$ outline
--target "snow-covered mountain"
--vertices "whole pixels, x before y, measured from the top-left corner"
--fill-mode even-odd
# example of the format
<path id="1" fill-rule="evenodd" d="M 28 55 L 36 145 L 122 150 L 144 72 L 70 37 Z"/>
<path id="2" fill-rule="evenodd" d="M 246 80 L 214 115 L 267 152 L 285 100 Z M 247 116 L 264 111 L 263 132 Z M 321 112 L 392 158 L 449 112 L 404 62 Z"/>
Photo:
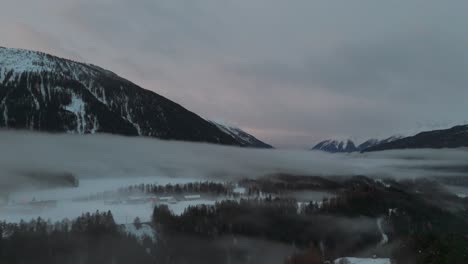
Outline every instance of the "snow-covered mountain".
<path id="1" fill-rule="evenodd" d="M 205 142 L 244 146 L 248 145 L 248 141 L 240 141 L 230 133 L 209 122 L 179 105 L 151 91 L 144 89 L 129 81 L 124 79 L 109 71 L 94 65 L 76 62 L 39 52 L 18 49 L 0 48 L 0 127 L 85 134 L 90 133 L 109 133 L 136 136 L 144 136 L 168 139 Z"/>
<path id="2" fill-rule="evenodd" d="M 239 128 L 225 123 L 226 122 L 212 121 L 208 121 L 215 125 L 221 130 L 232 137 L 243 146 L 249 147 L 266 148 L 273 148 L 272 146 L 261 141 L 252 135 L 246 132 Z"/>
<path id="3" fill-rule="evenodd" d="M 323 151 L 331 153 L 348 153 L 358 151 L 357 147 L 356 146 L 352 140 L 348 139 L 343 140 L 329 139 L 330 140 L 325 140 L 319 143 L 312 148 L 312 150 L 316 150 Z"/>

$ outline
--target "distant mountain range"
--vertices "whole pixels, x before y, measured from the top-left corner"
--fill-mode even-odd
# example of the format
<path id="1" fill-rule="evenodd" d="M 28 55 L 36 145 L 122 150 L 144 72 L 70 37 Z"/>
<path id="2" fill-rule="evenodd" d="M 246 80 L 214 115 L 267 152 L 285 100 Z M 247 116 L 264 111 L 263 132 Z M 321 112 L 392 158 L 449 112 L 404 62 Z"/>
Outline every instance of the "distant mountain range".
<path id="1" fill-rule="evenodd" d="M 383 150 L 400 149 L 430 148 L 449 148 L 468 147 L 468 125 L 460 125 L 448 129 L 444 129 L 428 131 L 419 133 L 413 136 L 407 137 L 377 145 L 367 148 L 362 151 L 366 152 Z"/>
<path id="2" fill-rule="evenodd" d="M 323 151 L 331 153 L 343 153 L 360 152 L 373 147 L 383 144 L 390 143 L 403 137 L 401 136 L 393 136 L 388 138 L 380 140 L 381 139 L 370 139 L 366 141 L 361 144 L 357 145 L 350 139 L 341 140 L 331 139 L 322 141 L 315 145 L 311 150 L 316 150 Z"/>
<path id="3" fill-rule="evenodd" d="M 108 133 L 132 136 L 143 136 L 164 139 L 203 142 L 250 147 L 272 147 L 239 129 L 228 128 L 208 121 L 179 105 L 151 91 L 146 90 L 127 80 L 109 71 L 94 65 L 77 62 L 34 51 L 4 48 L 0 47 L 0 127 L 22 129 L 83 134 Z"/>
<path id="4" fill-rule="evenodd" d="M 383 140 L 371 139 L 366 141 L 361 144 L 356 146 L 352 140 L 333 140 L 331 139 L 323 141 L 314 146 L 311 150 L 318 150 L 333 153 L 369 152 L 376 151 L 400 149 L 418 149 L 431 148 L 435 149 L 446 148 L 451 148 L 468 147 L 468 125 L 460 125 L 445 129 L 441 129 L 421 132 L 415 135 L 406 137 L 402 136 L 393 136 Z"/>

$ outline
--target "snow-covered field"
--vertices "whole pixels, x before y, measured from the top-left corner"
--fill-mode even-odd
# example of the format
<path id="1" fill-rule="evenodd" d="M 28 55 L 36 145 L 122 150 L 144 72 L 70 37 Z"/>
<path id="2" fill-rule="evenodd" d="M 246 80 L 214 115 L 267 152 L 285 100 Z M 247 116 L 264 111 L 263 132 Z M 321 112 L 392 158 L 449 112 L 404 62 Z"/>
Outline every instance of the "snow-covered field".
<path id="1" fill-rule="evenodd" d="M 9 222 L 18 222 L 23 219 L 23 220 L 28 221 L 34 218 L 40 217 L 43 219 L 51 220 L 52 222 L 61 220 L 65 218 L 73 219 L 86 212 L 105 211 L 110 210 L 113 214 L 115 221 L 120 224 L 132 223 L 135 218 L 139 216 L 142 221 L 150 221 L 153 208 L 152 203 L 144 204 L 130 204 L 108 205 L 101 201 L 77 202 L 64 200 L 66 201 L 57 201 L 56 207 L 48 208 L 31 209 L 26 205 L 12 205 L 2 209 L 0 209 L 0 219 Z"/>
<path id="2" fill-rule="evenodd" d="M 10 193 L 8 204 L 0 208 L 0 220 L 11 222 L 18 222 L 22 220 L 28 221 L 37 217 L 54 222 L 59 221 L 65 218 L 73 219 L 87 212 L 106 211 L 111 211 L 117 224 L 127 224 L 132 223 L 137 216 L 143 222 L 150 222 L 155 204 L 166 204 L 174 214 L 179 215 L 183 213 L 185 209 L 190 206 L 203 205 L 212 205 L 227 197 L 210 197 L 202 196 L 198 199 L 188 200 L 184 199 L 154 202 L 149 201 L 143 202 L 126 202 L 129 198 L 128 196 L 116 197 L 110 200 L 104 197 L 100 198 L 85 199 L 97 194 L 101 194 L 105 192 L 114 192 L 121 188 L 125 188 L 133 185 L 146 184 L 155 184 L 159 185 L 174 184 L 181 184 L 199 181 L 199 178 L 174 178 L 159 176 L 148 177 L 86 178 L 80 180 L 79 186 L 75 188 L 70 187 L 49 189 L 35 190 L 29 189 Z M 300 200 L 321 202 L 324 197 L 333 197 L 331 193 L 316 191 L 293 192 L 290 195 Z M 37 202 L 49 202 L 53 204 L 44 206 L 34 206 L 30 203 L 34 201 Z M 235 187 L 234 192 L 241 194 L 245 194 L 245 188 L 241 187 Z M 151 195 L 139 194 L 136 198 L 151 198 Z"/>
<path id="3" fill-rule="evenodd" d="M 8 205 L 4 207 L 0 207 L 0 219 L 9 222 L 18 222 L 22 219 L 26 221 L 39 217 L 53 221 L 59 221 L 65 218 L 72 219 L 77 217 L 86 212 L 105 211 L 110 210 L 113 214 L 115 221 L 120 224 L 132 223 L 135 218 L 139 217 L 143 223 L 150 221 L 153 210 L 155 204 L 151 202 L 141 203 L 109 203 L 104 199 L 98 199 L 87 201 L 77 199 L 106 191 L 115 191 L 120 188 L 142 183 L 164 185 L 169 183 L 174 184 L 178 183 L 181 184 L 196 181 L 195 179 L 187 178 L 145 177 L 113 178 L 82 179 L 78 188 L 63 188 L 34 191 L 30 190 L 11 193 L 9 199 Z M 213 204 L 217 201 L 209 199 L 198 199 L 189 201 L 184 200 L 170 203 L 166 203 L 175 214 L 181 214 L 189 206 L 203 204 Z M 55 205 L 38 208 L 28 205 L 32 201 L 54 201 Z"/>
<path id="4" fill-rule="evenodd" d="M 124 188 L 129 186 L 141 184 L 152 184 L 165 185 L 170 183 L 173 184 L 181 184 L 199 181 L 197 178 L 167 177 L 159 176 L 149 176 L 145 177 L 124 177 L 108 178 L 110 177 L 102 178 L 83 178 L 79 180 L 79 186 L 76 188 L 62 188 L 38 190 L 33 191 L 31 190 L 18 191 L 10 195 L 10 200 L 14 201 L 29 200 L 36 198 L 36 200 L 70 200 L 108 191 L 114 191 L 120 188 Z"/>

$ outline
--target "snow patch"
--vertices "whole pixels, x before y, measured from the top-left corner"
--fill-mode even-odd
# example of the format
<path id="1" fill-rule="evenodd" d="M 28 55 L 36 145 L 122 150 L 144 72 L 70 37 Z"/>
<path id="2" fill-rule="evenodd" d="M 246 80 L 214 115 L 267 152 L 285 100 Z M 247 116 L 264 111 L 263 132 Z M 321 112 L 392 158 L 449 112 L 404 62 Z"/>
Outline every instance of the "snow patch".
<path id="1" fill-rule="evenodd" d="M 391 185 L 387 183 L 382 179 L 374 179 L 374 182 L 382 184 L 384 187 L 389 188 L 391 187 Z"/>
<path id="2" fill-rule="evenodd" d="M 41 74 L 41 78 L 40 76 L 41 80 L 40 89 L 42 97 L 42 98 L 46 98 L 46 94 L 44 84 L 43 76 Z"/>
<path id="3" fill-rule="evenodd" d="M 391 264 L 391 262 L 389 258 L 360 258 L 348 257 L 344 257 L 346 258 L 341 258 L 337 259 L 332 263 L 336 264 Z"/>
<path id="4" fill-rule="evenodd" d="M 20 49 L 6 48 L 0 47 L 0 80 L 3 81 L 6 77 L 8 73 L 12 72 L 12 78 L 15 78 L 24 73 L 40 73 L 47 72 L 56 74 L 69 79 L 77 81 L 83 84 L 88 80 L 96 77 L 102 75 L 117 77 L 118 76 L 111 72 L 90 64 L 82 63 L 57 57 L 40 52 Z M 92 91 L 91 83 L 85 86 L 88 90 Z"/>
<path id="5" fill-rule="evenodd" d="M 123 225 L 122 225 L 124 234 L 125 233 L 131 235 L 138 239 L 138 241 L 143 242 L 144 238 L 149 238 L 154 242 L 156 242 L 156 236 L 155 231 L 150 224 L 141 224 L 141 227 L 139 228 L 136 227 L 135 224 L 125 224 Z"/>
<path id="6" fill-rule="evenodd" d="M 98 130 L 99 129 L 99 125 L 98 120 L 96 116 L 93 116 L 93 126 L 90 131 L 91 134 L 95 134 Z"/>
<path id="7" fill-rule="evenodd" d="M 378 218 L 377 221 L 377 225 L 380 232 L 382 236 L 382 238 L 380 242 L 381 245 L 383 245 L 387 243 L 388 243 L 388 237 L 384 232 L 382 226 L 382 224 L 383 218 Z"/>
<path id="8" fill-rule="evenodd" d="M 84 133 L 86 128 L 85 109 L 85 102 L 79 97 L 75 94 L 72 94 L 71 100 L 70 104 L 64 107 L 64 109 L 75 114 L 77 119 L 77 126 L 76 130 L 79 134 L 83 134 Z"/>
<path id="9" fill-rule="evenodd" d="M 34 93 L 31 92 L 32 97 L 34 102 L 35 108 L 37 110 L 41 109 L 40 108 L 40 106 L 39 102 L 34 94 Z"/>
<path id="10" fill-rule="evenodd" d="M 26 72 L 30 72 L 53 71 L 57 67 L 56 63 L 46 58 L 46 55 L 38 52 L 29 51 L 20 49 L 14 49 L 0 48 L 0 67 L 8 69 L 18 73 Z"/>
<path id="11" fill-rule="evenodd" d="M 246 192 L 246 188 L 242 187 L 236 187 L 233 189 L 233 193 L 240 194 L 245 194 Z"/>
<path id="12" fill-rule="evenodd" d="M 8 127 L 8 111 L 6 103 L 5 105 L 4 103 L 3 116 L 5 127 Z"/>
<path id="13" fill-rule="evenodd" d="M 136 123 L 133 120 L 130 114 L 129 108 L 128 103 L 129 105 L 129 98 L 127 97 L 126 96 L 125 111 L 126 117 L 125 115 L 126 120 L 132 124 L 135 128 L 140 136 L 142 135 L 142 132 L 140 126 Z"/>

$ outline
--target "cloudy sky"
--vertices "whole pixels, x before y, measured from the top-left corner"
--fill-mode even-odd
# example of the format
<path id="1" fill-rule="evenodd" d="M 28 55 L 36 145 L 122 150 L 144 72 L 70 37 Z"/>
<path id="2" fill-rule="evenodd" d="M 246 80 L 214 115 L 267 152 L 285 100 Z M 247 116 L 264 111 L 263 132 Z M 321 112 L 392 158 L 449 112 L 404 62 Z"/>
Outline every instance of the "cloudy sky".
<path id="1" fill-rule="evenodd" d="M 457 123 L 467 123 L 468 116 L 468 1 L 410 0 L 381 1 L 369 0 L 343 1 L 282 0 L 1 0 L 0 19 L 0 46 L 34 49 L 77 60 L 100 65 L 146 88 L 168 97 L 206 118 L 220 120 L 237 125 L 276 146 L 305 148 L 322 139 L 333 137 L 351 137 L 360 140 L 370 137 L 383 137 L 429 127 L 437 127 Z"/>

